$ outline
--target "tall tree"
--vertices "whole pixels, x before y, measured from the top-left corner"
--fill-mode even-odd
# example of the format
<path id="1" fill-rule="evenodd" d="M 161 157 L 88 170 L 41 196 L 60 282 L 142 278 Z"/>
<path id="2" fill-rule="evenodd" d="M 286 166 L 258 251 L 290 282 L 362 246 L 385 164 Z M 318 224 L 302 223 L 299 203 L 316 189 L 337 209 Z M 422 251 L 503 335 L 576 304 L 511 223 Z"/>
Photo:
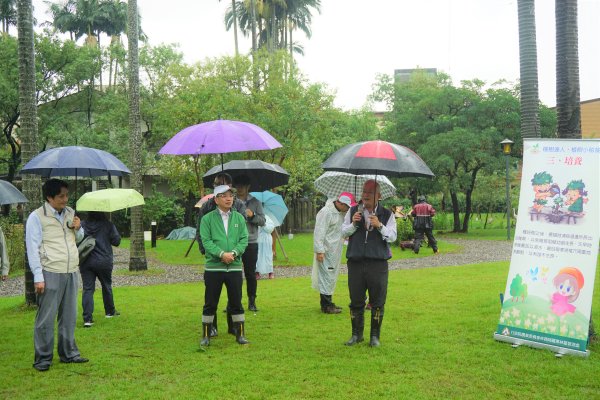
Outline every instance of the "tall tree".
<path id="1" fill-rule="evenodd" d="M 142 147 L 142 138 L 140 124 L 139 56 L 138 43 L 139 34 L 138 21 L 137 0 L 128 0 L 128 34 L 129 67 L 128 76 L 129 98 L 129 120 L 130 142 L 130 164 L 132 168 L 131 183 L 131 187 L 139 192 L 142 192 L 142 174 L 143 170 Z M 131 234 L 130 257 L 129 269 L 134 271 L 147 269 L 147 262 L 145 253 L 143 231 L 143 210 L 142 206 L 132 207 L 131 214 Z"/>
<path id="2" fill-rule="evenodd" d="M 230 12 L 231 17 L 227 19 L 227 13 L 225 19 L 225 23 L 228 31 L 232 25 L 228 24 L 233 24 L 234 35 L 235 55 L 237 56 L 239 55 L 238 34 L 238 17 L 237 13 L 236 0 L 231 0 Z"/>
<path id="3" fill-rule="evenodd" d="M 537 60 L 536 27 L 535 20 L 535 0 L 518 0 L 519 39 L 520 63 L 520 99 L 521 121 L 521 136 L 524 138 L 533 138 L 541 136 L 540 128 L 539 113 L 538 73 Z"/>
<path id="4" fill-rule="evenodd" d="M 7 33 L 10 26 L 15 26 L 17 23 L 17 19 L 16 0 L 0 0 L 0 19 L 2 22 L 2 32 Z"/>
<path id="5" fill-rule="evenodd" d="M 581 121 L 580 98 L 579 69 L 578 46 L 577 0 L 555 0 L 556 37 L 556 69 L 557 123 L 558 137 L 563 138 L 581 138 Z"/>
<path id="6" fill-rule="evenodd" d="M 32 0 L 18 0 L 18 38 L 19 60 L 19 101 L 21 124 L 20 134 L 22 143 L 22 156 L 24 164 L 37 155 L 37 120 L 35 62 Z M 30 201 L 24 205 L 24 221 L 39 202 L 40 197 L 40 178 L 32 175 L 23 175 L 23 193 Z M 36 304 L 33 276 L 28 264 L 27 258 L 25 255 L 25 300 L 27 305 Z"/>

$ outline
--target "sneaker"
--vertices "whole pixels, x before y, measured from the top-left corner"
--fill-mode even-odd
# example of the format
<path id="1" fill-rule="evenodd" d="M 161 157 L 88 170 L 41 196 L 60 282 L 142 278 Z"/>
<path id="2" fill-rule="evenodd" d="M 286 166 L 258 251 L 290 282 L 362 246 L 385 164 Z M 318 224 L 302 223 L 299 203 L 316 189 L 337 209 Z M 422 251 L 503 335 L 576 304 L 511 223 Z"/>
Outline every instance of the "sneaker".
<path id="1" fill-rule="evenodd" d="M 84 321 L 84 325 L 83 323 L 84 328 L 88 328 L 92 327 L 94 323 L 92 322 L 94 321 Z"/>
<path id="2" fill-rule="evenodd" d="M 108 318 L 112 318 L 116 316 L 119 316 L 120 314 L 121 313 L 115 310 L 115 312 L 111 314 L 106 314 L 105 317 Z"/>

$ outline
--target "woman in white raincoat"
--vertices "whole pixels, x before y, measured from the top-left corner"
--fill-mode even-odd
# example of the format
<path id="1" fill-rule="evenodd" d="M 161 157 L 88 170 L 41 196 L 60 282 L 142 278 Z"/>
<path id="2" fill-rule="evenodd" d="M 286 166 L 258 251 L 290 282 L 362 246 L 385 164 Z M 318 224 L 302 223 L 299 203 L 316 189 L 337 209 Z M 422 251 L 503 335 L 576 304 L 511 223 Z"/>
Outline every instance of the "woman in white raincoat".
<path id="1" fill-rule="evenodd" d="M 329 314 L 339 314 L 342 308 L 337 306 L 332 302 L 332 297 L 336 284 L 342 255 L 343 245 L 343 240 L 341 228 L 345 215 L 349 208 L 356 205 L 354 197 L 350 192 L 344 192 L 339 195 L 337 199 L 332 201 L 328 200 L 325 205 L 317 214 L 314 232 L 314 254 L 312 276 L 312 287 L 320 293 L 321 312 Z"/>
<path id="2" fill-rule="evenodd" d="M 256 266 L 257 279 L 259 279 L 260 275 L 264 275 L 268 274 L 269 279 L 274 279 L 273 266 L 273 256 L 272 247 L 273 239 L 271 234 L 274 230 L 276 226 L 274 220 L 269 217 L 269 215 L 265 214 L 266 221 L 264 226 L 258 226 L 258 237 L 257 241 L 258 245 L 258 256 Z"/>

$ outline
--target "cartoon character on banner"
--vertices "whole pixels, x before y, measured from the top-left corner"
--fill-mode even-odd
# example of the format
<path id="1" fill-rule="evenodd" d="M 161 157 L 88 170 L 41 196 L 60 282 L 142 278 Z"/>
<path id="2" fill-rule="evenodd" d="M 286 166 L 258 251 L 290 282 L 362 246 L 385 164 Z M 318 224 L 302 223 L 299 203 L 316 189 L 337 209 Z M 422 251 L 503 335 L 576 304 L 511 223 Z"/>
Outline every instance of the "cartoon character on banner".
<path id="1" fill-rule="evenodd" d="M 572 180 L 563 191 L 562 194 L 566 196 L 565 206 L 568 206 L 568 211 L 572 213 L 583 214 L 583 204 L 588 202 L 587 193 L 584 189 L 585 185 L 582 180 Z"/>
<path id="2" fill-rule="evenodd" d="M 552 296 L 551 299 L 552 304 L 551 309 L 554 314 L 558 316 L 562 316 L 568 313 L 575 313 L 576 307 L 572 303 L 578 298 L 580 291 L 584 285 L 584 278 L 580 270 L 574 267 L 566 267 L 561 269 L 553 280 L 556 291 Z"/>
<path id="3" fill-rule="evenodd" d="M 533 179 L 531 180 L 534 193 L 533 209 L 536 213 L 541 213 L 543 208 L 548 202 L 548 198 L 553 196 L 551 192 L 550 193 L 550 188 L 553 182 L 553 177 L 545 171 L 543 172 L 535 173 Z"/>

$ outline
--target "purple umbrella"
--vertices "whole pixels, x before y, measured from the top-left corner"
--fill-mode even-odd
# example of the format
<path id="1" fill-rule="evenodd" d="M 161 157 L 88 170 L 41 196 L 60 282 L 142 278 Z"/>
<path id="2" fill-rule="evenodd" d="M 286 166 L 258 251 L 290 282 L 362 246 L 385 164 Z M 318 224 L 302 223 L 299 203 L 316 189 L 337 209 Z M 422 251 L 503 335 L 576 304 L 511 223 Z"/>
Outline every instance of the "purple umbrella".
<path id="1" fill-rule="evenodd" d="M 246 122 L 226 120 L 215 120 L 187 127 L 178 133 L 172 138 L 160 149 L 159 154 L 186 155 L 217 154 L 245 151 L 268 150 L 283 147 L 280 143 L 264 130 L 256 125 Z"/>

